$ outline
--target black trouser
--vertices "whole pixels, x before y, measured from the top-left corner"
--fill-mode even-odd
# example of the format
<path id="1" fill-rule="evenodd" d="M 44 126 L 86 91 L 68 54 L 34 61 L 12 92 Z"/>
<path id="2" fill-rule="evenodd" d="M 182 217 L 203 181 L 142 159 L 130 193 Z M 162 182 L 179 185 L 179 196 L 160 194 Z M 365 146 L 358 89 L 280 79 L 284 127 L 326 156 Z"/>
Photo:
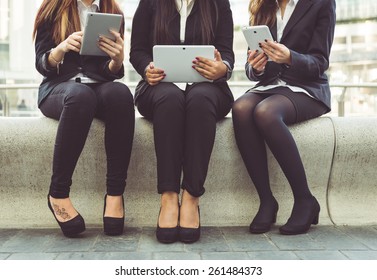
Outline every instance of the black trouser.
<path id="1" fill-rule="evenodd" d="M 100 84 L 83 84 L 69 81 L 57 85 L 52 92 L 41 104 L 40 109 L 45 116 L 59 120 L 54 152 L 53 165 L 53 171 L 50 188 L 50 195 L 55 198 L 68 198 L 72 181 L 72 175 L 84 146 L 94 116 L 105 122 L 105 147 L 107 158 L 107 173 L 106 177 L 107 195 L 122 195 L 125 189 L 128 165 L 129 163 L 133 139 L 135 117 L 133 101 L 133 97 L 126 85 L 115 82 L 108 82 Z"/>
<path id="2" fill-rule="evenodd" d="M 158 193 L 169 191 L 180 192 L 180 186 L 196 197 L 201 196 L 205 190 L 203 186 L 205 181 L 216 132 L 216 122 L 224 117 L 230 110 L 232 103 L 232 99 L 224 93 L 214 84 L 207 82 L 189 85 L 184 92 L 172 83 L 161 83 L 155 86 L 151 86 L 138 98 L 137 105 L 141 114 L 153 122 L 155 147 L 157 159 Z M 181 185 L 181 173 L 183 169 L 183 180 Z"/>

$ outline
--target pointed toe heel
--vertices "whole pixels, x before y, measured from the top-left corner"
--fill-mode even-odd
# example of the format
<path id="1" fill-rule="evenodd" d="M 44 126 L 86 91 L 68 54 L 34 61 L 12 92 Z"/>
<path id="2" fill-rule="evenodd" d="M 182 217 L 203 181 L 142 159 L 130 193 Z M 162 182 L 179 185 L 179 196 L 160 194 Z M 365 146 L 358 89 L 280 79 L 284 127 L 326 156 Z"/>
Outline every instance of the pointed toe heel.
<path id="1" fill-rule="evenodd" d="M 200 209 L 198 205 L 199 224 L 199 226 L 198 228 L 194 228 L 180 227 L 179 230 L 179 240 L 184 243 L 193 243 L 199 240 L 200 238 L 201 233 L 200 216 Z"/>
<path id="2" fill-rule="evenodd" d="M 314 196 L 305 207 L 307 209 L 303 209 L 300 207 L 293 207 L 292 213 L 286 224 L 279 228 L 280 233 L 284 235 L 292 235 L 303 234 L 307 232 L 312 224 L 317 225 L 319 221 L 320 206 L 318 202 Z M 297 213 L 307 213 L 304 215 L 300 215 Z"/>
<path id="3" fill-rule="evenodd" d="M 64 236 L 71 238 L 73 237 L 77 237 L 80 233 L 84 232 L 86 228 L 85 226 L 85 222 L 82 216 L 79 213 L 77 216 L 70 220 L 66 222 L 60 222 L 57 218 L 54 211 L 52 206 L 48 194 L 47 199 L 49 208 L 58 224 L 59 225 Z"/>
<path id="4" fill-rule="evenodd" d="M 177 226 L 173 228 L 162 228 L 157 225 L 156 232 L 156 237 L 159 242 L 167 244 L 176 242 L 178 239 L 178 235 L 179 227 Z"/>
<path id="5" fill-rule="evenodd" d="M 263 219 L 259 217 L 265 215 L 265 213 L 262 213 L 261 206 L 257 214 L 251 223 L 249 227 L 249 232 L 253 234 L 262 234 L 267 232 L 270 231 L 271 227 L 276 221 L 277 217 L 277 213 L 279 208 L 278 204 L 276 200 L 274 200 L 273 207 L 273 209 L 271 213 L 269 219 L 268 217 Z"/>

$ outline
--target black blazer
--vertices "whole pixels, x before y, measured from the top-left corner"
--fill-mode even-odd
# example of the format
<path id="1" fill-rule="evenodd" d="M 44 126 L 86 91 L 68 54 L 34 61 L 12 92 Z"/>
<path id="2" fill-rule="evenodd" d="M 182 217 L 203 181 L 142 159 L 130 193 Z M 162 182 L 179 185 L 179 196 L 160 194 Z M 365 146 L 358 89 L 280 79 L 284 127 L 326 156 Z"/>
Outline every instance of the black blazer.
<path id="1" fill-rule="evenodd" d="M 133 19 L 131 40 L 130 61 L 133 66 L 143 79 L 139 83 L 136 89 L 135 96 L 135 102 L 137 102 L 137 97 L 147 89 L 149 85 L 144 79 L 145 69 L 153 59 L 152 50 L 154 44 L 153 35 L 156 12 L 156 0 L 140 0 L 139 5 L 136 11 Z M 218 18 L 215 33 L 215 39 L 209 44 L 213 44 L 220 52 L 223 60 L 228 62 L 233 70 L 234 63 L 233 42 L 233 20 L 229 0 L 213 0 L 214 5 L 217 5 L 218 11 Z M 200 20 L 199 15 L 198 3 L 196 1 L 190 14 L 187 20 L 186 26 L 185 45 L 201 44 L 200 30 L 198 22 Z M 174 45 L 180 45 L 180 16 L 177 10 L 170 24 L 171 33 Z M 230 76 L 213 81 L 221 90 L 233 99 L 232 94 L 226 81 Z M 216 18 L 214 15 L 213 20 L 216 24 Z"/>
<path id="2" fill-rule="evenodd" d="M 330 112 L 331 106 L 331 95 L 327 76 L 325 73 L 329 66 L 329 57 L 334 35 L 334 31 L 336 18 L 335 11 L 335 0 L 300 0 L 295 9 L 284 30 L 280 43 L 284 44 L 291 51 L 291 65 L 288 66 L 270 61 L 267 63 L 264 74 L 258 77 L 254 75 L 248 75 L 249 79 L 261 81 L 255 86 L 271 84 L 277 77 L 291 85 L 300 87 L 308 91 L 308 93 L 323 103 Z M 277 36 L 277 29 L 276 25 L 270 30 L 275 40 Z M 252 73 L 250 66 L 246 62 L 246 73 Z"/>
<path id="3" fill-rule="evenodd" d="M 93 79 L 103 82 L 111 81 L 124 77 L 124 69 L 123 65 L 118 74 L 114 74 L 107 68 L 110 61 L 109 57 L 91 56 L 82 56 L 75 52 L 71 51 L 65 54 L 63 64 L 60 65 L 59 74 L 56 68 L 51 68 L 48 63 L 48 57 L 50 50 L 56 46 L 52 38 L 52 33 L 51 26 L 54 24 L 51 22 L 44 22 L 38 28 L 35 42 L 36 62 L 36 68 L 44 77 L 39 89 L 38 100 L 39 107 L 43 101 L 51 92 L 55 86 L 62 82 L 67 81 L 81 72 Z"/>

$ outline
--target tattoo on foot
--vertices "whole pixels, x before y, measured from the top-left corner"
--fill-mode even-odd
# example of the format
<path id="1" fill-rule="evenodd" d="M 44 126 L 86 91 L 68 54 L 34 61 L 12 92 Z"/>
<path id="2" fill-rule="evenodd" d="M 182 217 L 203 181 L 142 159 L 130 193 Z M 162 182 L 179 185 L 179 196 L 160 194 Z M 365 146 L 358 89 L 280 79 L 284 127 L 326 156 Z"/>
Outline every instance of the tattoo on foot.
<path id="1" fill-rule="evenodd" d="M 60 209 L 58 205 L 54 204 L 53 203 L 53 207 L 55 214 L 58 216 L 60 216 L 64 219 L 62 220 L 67 220 L 71 218 L 69 214 L 66 212 L 65 208 Z"/>

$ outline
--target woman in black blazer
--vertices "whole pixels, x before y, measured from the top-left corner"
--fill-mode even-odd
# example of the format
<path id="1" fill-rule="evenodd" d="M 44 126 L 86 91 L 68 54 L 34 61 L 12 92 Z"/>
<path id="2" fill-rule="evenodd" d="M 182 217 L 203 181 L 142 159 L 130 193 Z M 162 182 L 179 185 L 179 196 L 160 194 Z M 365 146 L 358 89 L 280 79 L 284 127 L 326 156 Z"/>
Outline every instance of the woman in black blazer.
<path id="1" fill-rule="evenodd" d="M 251 25 L 268 25 L 275 41 L 260 42 L 263 51 L 249 50 L 246 66 L 246 74 L 250 80 L 260 82 L 236 101 L 233 106 L 233 119 L 236 141 L 249 174 L 257 190 L 260 200 L 259 210 L 249 227 L 251 233 L 263 233 L 269 231 L 271 226 L 275 222 L 278 209 L 278 204 L 270 189 L 265 142 L 277 160 L 289 182 L 294 196 L 294 203 L 291 215 L 286 224 L 280 227 L 281 234 L 298 234 L 307 232 L 311 224 L 317 224 L 320 208 L 319 203 L 309 190 L 304 168 L 295 142 L 287 126 L 296 123 L 314 118 L 330 111 L 330 91 L 328 81 L 325 72 L 329 66 L 329 58 L 330 50 L 333 40 L 335 21 L 335 0 L 251 0 L 249 5 Z"/>
<path id="2" fill-rule="evenodd" d="M 123 26 L 119 32 L 112 32 L 116 39 L 115 42 L 103 37 L 99 38 L 99 47 L 108 55 L 103 57 L 83 56 L 79 55 L 86 15 L 87 11 L 123 14 L 114 0 L 103 0 L 99 1 L 85 0 L 81 1 L 71 0 L 54 1 L 50 0 L 44 0 L 36 17 L 34 31 L 36 58 L 36 68 L 44 77 L 39 89 L 38 104 L 41 111 L 44 115 L 59 121 L 54 151 L 52 176 L 48 198 L 48 205 L 65 236 L 70 237 L 75 236 L 85 230 L 85 223 L 83 219 L 73 206 L 69 197 L 72 175 L 81 152 L 84 146 L 92 121 L 95 116 L 105 122 L 105 144 L 107 159 L 107 170 L 105 203 L 103 220 L 105 234 L 112 235 L 118 235 L 123 232 L 124 222 L 124 210 L 123 193 L 125 188 L 134 130 L 134 111 L 133 98 L 127 86 L 122 83 L 112 82 L 124 76 L 123 61 L 124 57 Z"/>
<path id="3" fill-rule="evenodd" d="M 230 111 L 233 101 L 232 94 L 226 82 L 230 77 L 234 62 L 233 43 L 233 22 L 229 0 L 194 0 L 190 1 L 172 0 L 141 0 L 134 16 L 132 28 L 130 61 L 142 78 L 136 90 L 135 101 L 140 113 L 153 122 L 155 147 L 157 158 L 158 192 L 161 196 L 161 206 L 157 226 L 156 236 L 160 242 L 171 243 L 179 239 L 183 242 L 196 242 L 200 236 L 199 197 L 203 195 L 205 190 L 203 186 L 205 181 L 216 130 L 216 122 L 221 119 Z M 165 75 L 162 69 L 155 68 L 153 64 L 152 49 L 155 44 L 176 45 L 215 45 L 215 60 L 200 58 L 193 58 L 194 67 L 202 76 L 215 81 L 212 83 L 206 82 L 181 85 L 163 82 Z M 180 186 L 183 190 L 181 204 L 179 207 Z M 181 182 L 181 172 L 184 176 Z"/>

